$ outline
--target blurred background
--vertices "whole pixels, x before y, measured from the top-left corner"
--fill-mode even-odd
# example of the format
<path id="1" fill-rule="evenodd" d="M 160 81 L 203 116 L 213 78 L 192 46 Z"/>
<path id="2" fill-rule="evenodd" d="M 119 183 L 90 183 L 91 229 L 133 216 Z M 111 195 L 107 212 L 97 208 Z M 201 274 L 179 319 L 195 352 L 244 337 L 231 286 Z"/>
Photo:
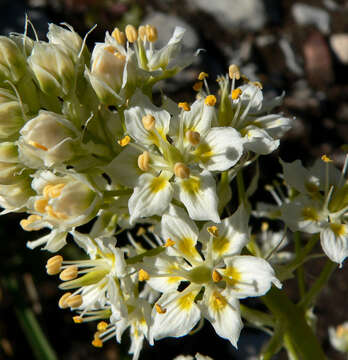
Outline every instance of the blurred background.
<path id="1" fill-rule="evenodd" d="M 229 64 L 236 63 L 250 79 L 262 81 L 265 97 L 271 97 L 286 92 L 281 112 L 294 118 L 294 128 L 285 135 L 278 152 L 261 160 L 260 188 L 254 200 L 272 200 L 263 194 L 263 187 L 280 170 L 277 155 L 290 162 L 300 157 L 306 165 L 325 153 L 338 165 L 342 167 L 345 155 L 340 146 L 348 143 L 348 1 L 332 0 L 143 0 L 0 0 L 0 29 L 3 36 L 12 31 L 23 32 L 25 13 L 30 18 L 42 40 L 46 40 L 47 24 L 67 22 L 82 36 L 95 24 L 99 25 L 87 39 L 90 50 L 95 42 L 103 40 L 106 29 L 111 32 L 116 25 L 122 29 L 127 24 L 152 24 L 158 28 L 159 38 L 157 46 L 165 45 L 175 26 L 179 25 L 187 29 L 184 43 L 185 51 L 193 52 L 198 48 L 205 49 L 194 64 L 163 86 L 165 93 L 178 101 L 193 101 L 195 96 L 192 87 L 199 72 L 204 71 L 209 74 L 209 84 L 214 90 L 216 77 L 227 72 Z M 25 247 L 26 241 L 37 238 L 37 234 L 23 232 L 19 226 L 19 221 L 24 215 L 10 214 L 0 218 L 0 359 L 47 359 L 32 349 L 37 347 L 32 337 L 33 326 L 40 326 L 56 356 L 51 359 L 75 360 L 90 359 L 109 360 L 128 359 L 129 340 L 126 333 L 121 346 L 111 339 L 101 350 L 90 346 L 96 324 L 73 324 L 71 311 L 58 309 L 57 303 L 60 296 L 57 279 L 48 277 L 44 266 L 49 255 L 39 250 L 31 251 Z M 200 333 L 180 339 L 159 340 L 154 348 L 145 343 L 141 359 L 171 359 L 180 354 L 194 354 L 198 351 L 218 359 L 255 360 L 260 347 L 269 338 L 258 330 L 245 328 L 240 339 L 237 353 L 228 342 L 216 336 L 211 326 L 207 323 Z M 321 296 L 314 312 L 318 317 L 318 334 L 329 359 L 337 360 L 345 358 L 331 348 L 328 339 L 327 328 L 347 320 L 346 301 L 348 295 L 347 266 L 337 270 Z M 310 262 L 306 281 L 310 284 L 323 266 L 323 259 Z M 67 247 L 64 251 L 65 256 L 74 258 L 76 249 Z M 286 359 L 286 354 L 280 353 L 275 359 Z M 247 305 L 254 306 L 254 300 L 249 300 Z"/>

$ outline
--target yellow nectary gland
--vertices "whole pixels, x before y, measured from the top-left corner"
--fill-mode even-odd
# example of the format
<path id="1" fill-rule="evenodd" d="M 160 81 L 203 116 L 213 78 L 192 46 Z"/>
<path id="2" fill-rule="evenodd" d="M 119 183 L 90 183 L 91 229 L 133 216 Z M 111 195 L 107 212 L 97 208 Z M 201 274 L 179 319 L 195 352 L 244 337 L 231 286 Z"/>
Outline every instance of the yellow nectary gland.
<path id="1" fill-rule="evenodd" d="M 138 163 L 138 167 L 143 171 L 145 172 L 149 170 L 149 168 L 150 156 L 148 151 L 144 151 L 141 155 L 139 155 L 137 163 Z"/>
<path id="2" fill-rule="evenodd" d="M 189 131 L 186 132 L 186 136 L 191 145 L 196 146 L 200 143 L 200 133 L 198 132 L 189 130 Z"/>
<path id="3" fill-rule="evenodd" d="M 146 25 L 146 29 L 145 27 L 146 32 L 146 36 L 148 41 L 150 42 L 154 42 L 158 39 L 158 35 L 156 27 L 155 27 L 151 25 Z"/>
<path id="4" fill-rule="evenodd" d="M 77 278 L 78 274 L 78 269 L 76 265 L 72 265 L 68 267 L 61 272 L 60 276 L 59 276 L 61 280 L 66 281 L 72 280 L 76 278 Z"/>
<path id="5" fill-rule="evenodd" d="M 138 36 L 138 34 L 136 28 L 132 25 L 127 25 L 125 29 L 126 37 L 128 41 L 128 42 L 133 43 L 137 40 Z"/>
<path id="6" fill-rule="evenodd" d="M 182 163 L 179 162 L 174 165 L 174 172 L 175 176 L 180 177 L 178 178 L 184 179 L 188 178 L 190 175 L 190 169 L 183 163 Z"/>
<path id="7" fill-rule="evenodd" d="M 63 261 L 63 257 L 59 255 L 57 255 L 52 257 L 47 261 L 46 266 L 47 274 L 50 275 L 55 275 L 59 273 L 61 269 L 61 266 Z"/>
<path id="8" fill-rule="evenodd" d="M 153 116 L 150 114 L 149 114 L 142 117 L 142 123 L 144 127 L 147 131 L 153 130 L 155 126 L 155 121 L 156 123 L 154 116 Z"/>
<path id="9" fill-rule="evenodd" d="M 116 27 L 113 31 L 111 35 L 118 43 L 119 44 L 123 46 L 125 44 L 126 40 L 126 38 L 124 32 L 122 32 Z"/>
<path id="10" fill-rule="evenodd" d="M 231 64 L 229 67 L 229 76 L 231 79 L 236 78 L 234 79 L 239 80 L 241 77 L 240 71 L 238 66 L 234 64 Z"/>

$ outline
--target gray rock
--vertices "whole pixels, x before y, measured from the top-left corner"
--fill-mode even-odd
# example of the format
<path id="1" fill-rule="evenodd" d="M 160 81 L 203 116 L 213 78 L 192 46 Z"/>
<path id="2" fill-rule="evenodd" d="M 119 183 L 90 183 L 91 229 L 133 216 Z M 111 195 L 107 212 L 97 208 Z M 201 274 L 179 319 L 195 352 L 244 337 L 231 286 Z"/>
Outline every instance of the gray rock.
<path id="1" fill-rule="evenodd" d="M 220 25 L 226 28 L 250 30 L 260 30 L 267 21 L 267 16 L 263 1 L 258 0 L 220 0 L 216 1 L 210 0 L 189 0 L 189 5 L 194 9 L 203 11 L 213 16 Z"/>
<path id="2" fill-rule="evenodd" d="M 295 3 L 292 8 L 292 14 L 296 22 L 301 25 L 315 25 L 322 33 L 327 34 L 330 32 L 330 16 L 328 12 L 320 8 L 301 3 Z"/>
<path id="3" fill-rule="evenodd" d="M 346 33 L 342 33 L 338 34 L 333 34 L 330 38 L 330 43 L 331 47 L 339 60 L 344 64 L 348 64 L 348 34 Z"/>

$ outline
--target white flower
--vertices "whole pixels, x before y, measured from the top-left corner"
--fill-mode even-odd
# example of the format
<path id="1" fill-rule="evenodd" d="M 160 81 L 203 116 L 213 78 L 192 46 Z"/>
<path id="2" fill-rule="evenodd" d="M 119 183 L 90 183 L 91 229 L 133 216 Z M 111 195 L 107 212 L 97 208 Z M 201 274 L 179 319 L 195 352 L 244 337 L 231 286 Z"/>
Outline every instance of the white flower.
<path id="1" fill-rule="evenodd" d="M 343 324 L 339 325 L 335 328 L 333 327 L 329 327 L 329 337 L 331 345 L 337 350 L 343 353 L 348 353 L 348 322 L 344 322 Z"/>

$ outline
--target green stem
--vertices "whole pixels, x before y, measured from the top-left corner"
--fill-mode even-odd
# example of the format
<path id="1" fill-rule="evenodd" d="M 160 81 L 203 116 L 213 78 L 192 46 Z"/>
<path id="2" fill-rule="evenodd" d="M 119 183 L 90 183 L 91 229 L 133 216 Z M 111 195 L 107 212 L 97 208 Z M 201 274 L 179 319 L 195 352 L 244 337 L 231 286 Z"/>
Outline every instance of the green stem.
<path id="1" fill-rule="evenodd" d="M 309 308 L 313 303 L 315 299 L 320 292 L 327 283 L 330 277 L 334 271 L 337 267 L 337 263 L 335 263 L 329 260 L 328 259 L 326 264 L 325 264 L 324 268 L 310 289 L 298 304 L 301 307 L 305 310 Z"/>
<path id="2" fill-rule="evenodd" d="M 241 312 L 243 318 L 253 325 L 258 326 L 267 326 L 274 327 L 274 320 L 272 316 L 268 314 L 258 310 L 252 309 L 242 304 L 240 304 L 240 308 Z"/>
<path id="3" fill-rule="evenodd" d="M 284 337 L 286 342 L 285 346 L 289 346 L 291 343 L 291 355 L 294 356 L 296 355 L 295 359 L 308 360 L 312 359 L 321 360 L 325 360 L 326 358 L 324 353 L 316 337 L 306 321 L 304 312 L 299 307 L 292 303 L 285 293 L 277 289 L 273 288 L 262 298 L 262 300 L 270 310 L 276 318 L 282 325 L 284 329 Z"/>
<path id="4" fill-rule="evenodd" d="M 240 169 L 237 173 L 236 177 L 238 192 L 239 199 L 239 203 L 241 204 L 246 202 L 245 189 L 243 177 L 242 170 Z"/>
<path id="5" fill-rule="evenodd" d="M 297 275 L 298 287 L 301 300 L 305 293 L 306 289 L 305 288 L 304 274 L 304 270 L 302 265 L 300 265 L 296 271 Z M 300 234 L 298 231 L 294 233 L 295 247 L 295 249 L 296 257 L 300 255 L 301 251 L 301 241 Z"/>

